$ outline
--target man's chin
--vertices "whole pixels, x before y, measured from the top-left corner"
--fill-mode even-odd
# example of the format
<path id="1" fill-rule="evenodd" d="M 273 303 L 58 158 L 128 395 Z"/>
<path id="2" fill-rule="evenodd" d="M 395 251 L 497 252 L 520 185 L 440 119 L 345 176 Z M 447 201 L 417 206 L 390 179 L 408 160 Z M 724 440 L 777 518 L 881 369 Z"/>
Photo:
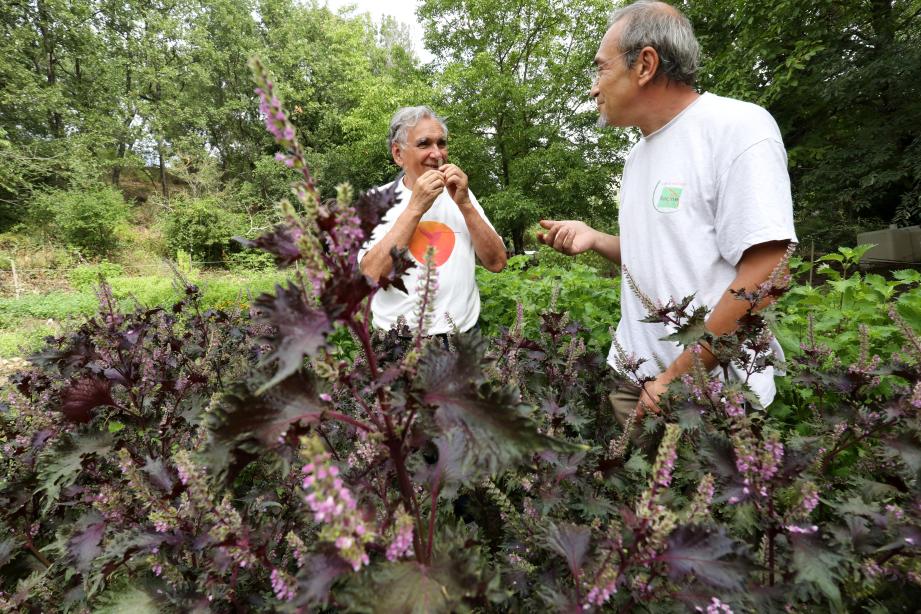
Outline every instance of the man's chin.
<path id="1" fill-rule="evenodd" d="M 596 124 L 598 128 L 604 128 L 610 125 L 607 119 L 603 114 L 599 114 L 598 120 L 597 120 Z"/>

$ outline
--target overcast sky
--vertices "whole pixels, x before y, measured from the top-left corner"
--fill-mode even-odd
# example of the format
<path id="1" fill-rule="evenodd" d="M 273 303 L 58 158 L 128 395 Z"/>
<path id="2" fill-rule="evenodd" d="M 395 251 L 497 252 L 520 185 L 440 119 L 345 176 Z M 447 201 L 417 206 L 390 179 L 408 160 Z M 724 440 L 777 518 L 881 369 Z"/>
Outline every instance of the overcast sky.
<path id="1" fill-rule="evenodd" d="M 425 49 L 423 45 L 423 31 L 417 20 L 415 13 L 418 0 L 326 0 L 326 4 L 332 11 L 337 12 L 341 9 L 350 6 L 355 7 L 352 14 L 370 13 L 374 22 L 380 22 L 382 15 L 390 15 L 409 26 L 413 41 L 413 50 L 424 63 L 429 61 L 433 58 Z M 325 0 L 319 0 L 321 4 Z"/>

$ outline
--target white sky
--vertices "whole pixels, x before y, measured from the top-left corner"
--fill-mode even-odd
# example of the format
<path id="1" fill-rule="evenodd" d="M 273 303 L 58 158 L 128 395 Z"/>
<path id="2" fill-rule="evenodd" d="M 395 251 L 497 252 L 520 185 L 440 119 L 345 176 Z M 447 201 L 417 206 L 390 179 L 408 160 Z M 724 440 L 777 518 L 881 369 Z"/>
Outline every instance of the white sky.
<path id="1" fill-rule="evenodd" d="M 352 14 L 370 13 L 372 20 L 379 23 L 383 15 L 390 15 L 409 26 L 413 44 L 413 50 L 418 58 L 426 63 L 434 59 L 423 46 L 423 31 L 417 20 L 415 12 L 419 0 L 325 0 L 325 4 L 334 12 L 346 7 L 354 7 Z M 319 0 L 320 4 L 324 4 L 324 0 Z"/>

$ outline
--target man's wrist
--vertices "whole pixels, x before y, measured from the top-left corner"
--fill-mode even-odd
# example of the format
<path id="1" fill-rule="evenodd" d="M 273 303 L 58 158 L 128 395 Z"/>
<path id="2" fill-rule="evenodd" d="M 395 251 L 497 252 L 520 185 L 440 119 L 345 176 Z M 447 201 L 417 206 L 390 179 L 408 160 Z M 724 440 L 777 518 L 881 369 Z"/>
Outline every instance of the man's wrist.
<path id="1" fill-rule="evenodd" d="M 420 206 L 417 201 L 411 198 L 404 213 L 405 215 L 409 215 L 417 221 L 423 216 L 427 209 Z"/>
<path id="2" fill-rule="evenodd" d="M 601 248 L 600 250 L 603 240 L 603 233 L 590 227 L 591 232 L 590 235 L 590 249 L 594 251 L 603 255 Z"/>

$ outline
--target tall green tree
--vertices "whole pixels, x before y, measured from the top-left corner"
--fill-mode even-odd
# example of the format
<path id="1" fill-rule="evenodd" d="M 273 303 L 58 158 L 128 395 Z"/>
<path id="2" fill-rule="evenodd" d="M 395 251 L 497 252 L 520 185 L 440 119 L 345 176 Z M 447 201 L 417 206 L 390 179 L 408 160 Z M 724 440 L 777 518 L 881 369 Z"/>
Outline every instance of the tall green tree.
<path id="1" fill-rule="evenodd" d="M 436 82 L 443 95 L 442 107 L 449 120 L 452 155 L 459 159 L 471 178 L 471 185 L 502 233 L 511 236 L 515 251 L 523 250 L 525 229 L 542 216 L 593 217 L 603 215 L 613 220 L 615 178 L 619 175 L 626 135 L 623 131 L 597 131 L 595 106 L 587 94 L 591 85 L 586 73 L 605 29 L 609 3 L 599 0 L 519 0 L 503 3 L 486 0 L 424 0 L 418 10 L 426 29 L 426 46 L 433 54 L 441 72 Z"/>
<path id="2" fill-rule="evenodd" d="M 921 4 L 916 0 L 862 0 L 854 3 L 831 0 L 785 0 L 767 3 L 750 0 L 716 0 L 682 3 L 694 24 L 704 51 L 702 88 L 762 104 L 774 115 L 780 126 L 788 149 L 800 239 L 814 239 L 820 248 L 855 241 L 854 232 L 871 224 L 921 223 Z"/>

